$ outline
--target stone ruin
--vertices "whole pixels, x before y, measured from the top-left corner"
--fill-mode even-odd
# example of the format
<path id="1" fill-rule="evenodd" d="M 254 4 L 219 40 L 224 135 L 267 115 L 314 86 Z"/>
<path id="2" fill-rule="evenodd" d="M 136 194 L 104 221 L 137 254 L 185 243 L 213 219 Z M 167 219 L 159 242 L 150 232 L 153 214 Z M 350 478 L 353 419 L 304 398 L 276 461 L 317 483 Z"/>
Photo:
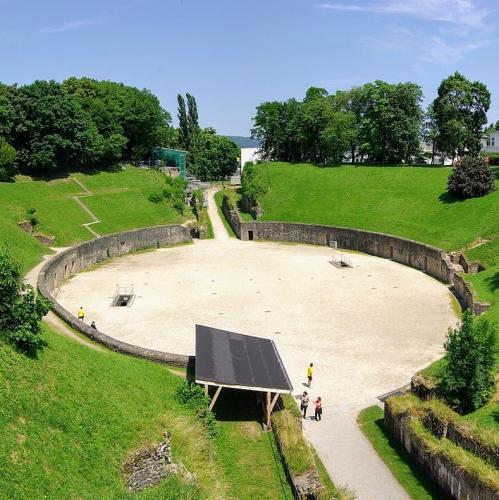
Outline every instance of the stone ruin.
<path id="1" fill-rule="evenodd" d="M 165 478 L 176 475 L 188 482 L 195 482 L 195 475 L 187 470 L 182 463 L 173 463 L 170 440 L 170 435 L 165 431 L 163 440 L 158 446 L 149 446 L 141 449 L 133 453 L 123 465 L 123 470 L 128 490 L 132 492 L 137 492 L 147 487 L 155 485 Z"/>

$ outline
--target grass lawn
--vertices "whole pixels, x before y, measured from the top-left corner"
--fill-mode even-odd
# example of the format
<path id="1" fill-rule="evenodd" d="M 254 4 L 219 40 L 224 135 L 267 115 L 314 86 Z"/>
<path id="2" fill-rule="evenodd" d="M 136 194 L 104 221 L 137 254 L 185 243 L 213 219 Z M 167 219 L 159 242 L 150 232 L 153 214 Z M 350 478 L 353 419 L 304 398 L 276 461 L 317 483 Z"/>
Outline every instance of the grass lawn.
<path id="1" fill-rule="evenodd" d="M 410 497 L 417 500 L 446 498 L 421 471 L 416 464 L 414 464 L 410 456 L 406 451 L 387 431 L 384 426 L 383 417 L 383 410 L 378 406 L 373 406 L 363 410 L 358 417 L 358 423 L 360 428 L 380 457 L 385 463 L 395 477 L 404 488 Z"/>
<path id="2" fill-rule="evenodd" d="M 448 250 L 454 250 L 462 248 L 480 238 L 497 238 L 499 234 L 499 190 L 483 198 L 460 201 L 450 200 L 445 187 L 451 168 L 397 167 L 361 167 L 343 166 L 323 168 L 307 164 L 270 163 L 268 167 L 271 188 L 261 201 L 264 212 L 263 220 L 290 221 L 342 226 L 384 232 L 424 242 Z M 261 164 L 257 168 L 267 169 L 267 164 Z"/>
<path id="3" fill-rule="evenodd" d="M 71 174 L 67 177 L 51 180 L 34 180 L 20 175 L 14 183 L 0 183 L 0 243 L 8 243 L 21 258 L 25 271 L 33 267 L 47 250 L 33 238 L 25 234 L 16 224 L 25 218 L 27 209 L 35 207 L 39 220 L 39 231 L 55 237 L 55 246 L 69 246 L 94 237 L 81 224 L 92 221 L 90 217 L 71 197 L 85 192 L 72 178 L 77 178 L 96 195 L 83 198 L 84 203 L 91 209 L 102 222 L 92 227 L 100 234 L 104 234 L 141 227 L 181 222 L 193 217 L 189 209 L 183 218 L 177 214 L 175 210 L 163 203 L 157 204 L 148 201 L 147 197 L 150 192 L 164 184 L 164 175 L 156 171 L 129 167 L 125 170 L 118 172 L 99 172 Z"/>
<path id="4" fill-rule="evenodd" d="M 174 460 L 181 461 L 198 477 L 198 489 L 175 480 L 169 480 L 140 494 L 136 498 L 291 498 L 288 485 L 284 482 L 282 466 L 276 458 L 276 451 L 271 435 L 262 433 L 251 414 L 240 420 L 220 420 L 221 436 L 212 441 L 198 420 L 184 407 L 176 403 L 173 397 L 175 389 L 182 379 L 161 365 L 107 351 L 95 351 L 80 345 L 45 328 L 46 347 L 36 359 L 31 359 L 0 342 L 0 486 L 1 496 L 7 498 L 133 498 L 125 489 L 119 470 L 128 453 L 146 444 L 160 442 L 164 429 L 171 433 Z M 226 404 L 238 406 L 229 400 Z"/>

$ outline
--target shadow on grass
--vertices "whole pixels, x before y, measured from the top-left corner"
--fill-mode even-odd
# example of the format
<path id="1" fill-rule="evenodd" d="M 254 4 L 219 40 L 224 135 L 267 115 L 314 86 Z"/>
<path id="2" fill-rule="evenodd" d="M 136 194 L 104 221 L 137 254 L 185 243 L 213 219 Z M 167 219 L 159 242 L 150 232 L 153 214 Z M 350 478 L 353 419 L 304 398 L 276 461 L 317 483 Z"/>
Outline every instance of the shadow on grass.
<path id="1" fill-rule="evenodd" d="M 485 281 L 489 289 L 493 292 L 499 288 L 499 271 L 493 275 L 489 277 L 486 278 Z"/>
<path id="2" fill-rule="evenodd" d="M 73 174 L 78 173 L 82 173 L 86 175 L 91 176 L 96 175 L 103 172 L 109 173 L 116 172 L 120 171 L 117 166 L 109 166 L 111 167 L 91 168 L 77 167 L 64 169 L 60 169 L 53 172 L 48 172 L 32 173 L 28 172 L 24 175 L 29 175 L 33 181 L 43 181 L 47 182 L 57 180 L 66 179 Z"/>
<path id="3" fill-rule="evenodd" d="M 261 422 L 262 416 L 260 405 L 258 403 L 257 393 L 252 391 L 223 388 L 214 406 L 213 410 L 218 421 L 252 421 Z M 210 391 L 212 397 L 213 395 Z"/>
<path id="4" fill-rule="evenodd" d="M 449 205 L 447 204 L 452 204 L 457 202 L 461 202 L 464 200 L 462 199 L 457 197 L 452 194 L 448 191 L 445 191 L 439 195 L 438 200 L 444 204 Z"/>
<path id="5" fill-rule="evenodd" d="M 425 473 L 415 464 L 413 459 L 401 444 L 392 436 L 386 431 L 383 418 L 381 418 L 374 421 L 374 423 L 382 434 L 387 440 L 390 447 L 400 460 L 406 464 L 415 478 L 432 498 L 435 499 L 442 500 L 447 498 L 441 490 L 437 487 L 433 481 L 429 479 Z"/>

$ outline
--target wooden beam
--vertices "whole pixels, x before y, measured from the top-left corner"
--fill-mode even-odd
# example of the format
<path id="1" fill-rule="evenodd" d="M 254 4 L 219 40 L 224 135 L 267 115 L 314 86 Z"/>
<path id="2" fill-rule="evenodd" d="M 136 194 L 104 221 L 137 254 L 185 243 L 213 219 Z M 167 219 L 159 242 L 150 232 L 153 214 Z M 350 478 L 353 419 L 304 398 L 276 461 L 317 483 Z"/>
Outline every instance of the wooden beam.
<path id="1" fill-rule="evenodd" d="M 211 411 L 221 391 L 222 387 L 223 386 L 218 386 L 216 391 L 211 402 L 209 406 L 209 411 Z"/>
<path id="2" fill-rule="evenodd" d="M 268 413 L 267 428 L 270 429 L 271 429 L 271 415 L 274 407 L 278 399 L 279 395 L 279 393 L 276 393 L 273 398 L 269 406 Z"/>

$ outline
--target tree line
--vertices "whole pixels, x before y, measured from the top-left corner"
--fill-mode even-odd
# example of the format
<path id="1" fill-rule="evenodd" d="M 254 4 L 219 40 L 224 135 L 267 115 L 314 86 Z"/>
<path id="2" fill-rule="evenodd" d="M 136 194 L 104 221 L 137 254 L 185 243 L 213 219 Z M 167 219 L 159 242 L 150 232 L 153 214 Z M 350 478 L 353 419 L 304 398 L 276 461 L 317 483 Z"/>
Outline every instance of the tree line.
<path id="1" fill-rule="evenodd" d="M 7 180 L 19 172 L 31 175 L 46 174 L 72 169 L 106 167 L 122 161 L 144 160 L 150 157 L 153 147 L 181 148 L 188 151 L 188 168 L 190 173 L 203 179 L 221 178 L 237 169 L 239 152 L 237 146 L 228 139 L 217 136 L 213 128 L 201 129 L 198 124 L 197 108 L 195 98 L 187 93 L 187 106 L 179 94 L 179 129 L 173 127 L 170 113 L 161 107 L 159 99 L 146 89 L 140 89 L 117 82 L 72 77 L 62 82 L 38 80 L 30 84 L 20 86 L 0 84 L 0 180 Z"/>
<path id="2" fill-rule="evenodd" d="M 188 159 L 188 169 L 190 174 L 204 181 L 212 179 L 223 179 L 236 171 L 239 165 L 239 149 L 235 143 L 226 137 L 217 135 L 215 129 L 211 127 L 202 129 L 199 125 L 198 112 L 196 100 L 191 94 L 187 93 L 185 98 L 179 93 L 177 97 L 179 126 L 178 131 L 178 143 L 180 148 L 189 152 Z"/>
<path id="3" fill-rule="evenodd" d="M 0 136 L 16 153 L 16 163 L 22 173 L 34 174 L 45 173 L 71 168 L 86 168 L 111 164 L 122 160 L 143 159 L 154 146 L 168 145 L 174 141 L 174 133 L 171 124 L 171 115 L 161 107 L 158 99 L 148 90 L 142 90 L 114 82 L 72 77 L 61 83 L 39 80 L 24 86 L 0 84 Z"/>
<path id="4" fill-rule="evenodd" d="M 436 98 L 425 111 L 422 106 L 423 92 L 420 86 L 411 82 L 391 84 L 380 80 L 330 94 L 325 89 L 314 87 L 308 89 L 302 102 L 292 98 L 283 102 L 277 101 L 265 102 L 257 106 L 252 136 L 260 140 L 265 159 L 295 162 L 334 163 L 346 160 L 375 163 L 412 163 L 425 161 L 421 141 L 431 143 L 433 147 L 431 163 L 436 156 L 454 158 L 468 154 L 478 154 L 481 146 L 480 140 L 487 122 L 486 114 L 490 106 L 490 93 L 483 83 L 466 79 L 462 74 L 456 72 L 441 82 Z"/>

